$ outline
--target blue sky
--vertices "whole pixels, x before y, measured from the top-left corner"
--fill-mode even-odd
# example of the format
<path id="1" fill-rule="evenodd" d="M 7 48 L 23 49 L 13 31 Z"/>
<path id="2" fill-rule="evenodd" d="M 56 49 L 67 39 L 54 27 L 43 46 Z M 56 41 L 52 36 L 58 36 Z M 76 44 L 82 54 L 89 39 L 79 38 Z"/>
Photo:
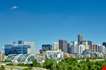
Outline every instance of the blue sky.
<path id="1" fill-rule="evenodd" d="M 69 41 L 73 40 L 77 40 L 76 39 L 77 34 L 81 32 L 85 37 L 86 39 L 91 40 L 98 42 L 101 42 L 106 41 L 106 1 L 104 0 L 0 0 L 0 43 L 1 47 L 7 42 L 21 40 L 34 40 L 37 45 L 39 48 L 41 43 L 50 43 L 59 39 L 64 39 Z M 14 8 L 15 7 L 17 8 Z"/>

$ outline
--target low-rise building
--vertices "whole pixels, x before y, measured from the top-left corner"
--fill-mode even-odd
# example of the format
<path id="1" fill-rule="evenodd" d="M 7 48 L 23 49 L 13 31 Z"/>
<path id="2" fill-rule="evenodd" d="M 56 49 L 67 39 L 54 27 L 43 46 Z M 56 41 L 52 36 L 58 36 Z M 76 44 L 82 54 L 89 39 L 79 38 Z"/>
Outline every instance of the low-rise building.
<path id="1" fill-rule="evenodd" d="M 59 60 L 64 58 L 64 53 L 61 51 L 46 51 L 46 58 L 48 59 L 52 59 Z"/>
<path id="2" fill-rule="evenodd" d="M 0 62 L 1 62 L 5 60 L 5 56 L 1 51 L 0 53 Z"/>
<path id="3" fill-rule="evenodd" d="M 8 44 L 7 43 L 4 47 L 4 51 L 5 55 L 15 54 L 19 55 L 17 54 L 34 54 L 36 53 L 32 52 L 36 50 L 32 47 L 36 47 L 32 45 L 34 44 L 31 42 L 21 41 L 17 41 L 19 42 L 15 42 Z M 32 49 L 33 49 L 33 50 L 32 51 Z"/>

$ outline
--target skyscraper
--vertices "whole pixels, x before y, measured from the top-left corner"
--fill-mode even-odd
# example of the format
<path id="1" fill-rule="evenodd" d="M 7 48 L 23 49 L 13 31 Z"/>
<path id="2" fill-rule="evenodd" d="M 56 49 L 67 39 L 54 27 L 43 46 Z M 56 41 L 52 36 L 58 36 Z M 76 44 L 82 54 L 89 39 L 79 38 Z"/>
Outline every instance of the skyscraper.
<path id="1" fill-rule="evenodd" d="M 78 34 L 78 45 L 82 44 L 82 43 L 84 40 L 82 34 Z"/>
<path id="2" fill-rule="evenodd" d="M 59 49 L 64 52 L 68 52 L 68 44 L 66 40 L 59 40 Z"/>
<path id="3" fill-rule="evenodd" d="M 74 42 L 75 41 L 71 41 L 70 44 L 69 49 L 68 47 L 68 52 L 73 54 L 74 52 L 75 47 Z"/>
<path id="4" fill-rule="evenodd" d="M 72 53 L 72 45 L 71 47 L 70 43 L 68 43 L 68 53 Z"/>

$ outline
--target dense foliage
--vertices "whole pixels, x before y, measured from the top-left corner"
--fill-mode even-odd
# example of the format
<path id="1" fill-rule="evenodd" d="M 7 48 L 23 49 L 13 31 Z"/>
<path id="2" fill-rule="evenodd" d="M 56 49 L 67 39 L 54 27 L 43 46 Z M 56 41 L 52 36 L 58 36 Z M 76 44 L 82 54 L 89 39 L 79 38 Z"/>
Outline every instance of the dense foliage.
<path id="1" fill-rule="evenodd" d="M 2 66 L 1 65 L 0 70 L 5 70 L 5 68 L 6 67 Z"/>
<path id="2" fill-rule="evenodd" d="M 102 61 L 97 61 L 94 59 L 92 59 L 94 61 L 90 61 L 91 59 L 81 59 L 83 60 L 79 59 L 82 61 L 78 61 L 78 59 L 70 58 L 66 58 L 58 62 L 54 60 L 50 59 L 47 60 L 42 64 L 37 63 L 36 59 L 34 62 L 33 60 L 33 64 L 20 64 L 17 66 L 22 66 L 29 67 L 24 69 L 25 70 L 31 70 L 33 66 L 34 67 L 38 67 L 45 68 L 49 70 L 102 70 L 102 68 L 105 64 L 106 67 L 106 60 Z M 6 69 L 2 66 L 1 65 L 0 70 L 4 70 Z"/>
<path id="3" fill-rule="evenodd" d="M 67 58 L 57 63 L 55 60 L 50 59 L 45 61 L 42 66 L 39 66 L 50 70 L 101 70 L 102 68 L 102 66 L 106 65 L 106 61 L 105 60 L 103 61 L 89 61 L 89 59 L 84 60 L 86 61 L 83 60 L 79 62 L 75 59 L 73 58 Z M 36 64 L 34 64 L 35 66 L 36 68 Z"/>

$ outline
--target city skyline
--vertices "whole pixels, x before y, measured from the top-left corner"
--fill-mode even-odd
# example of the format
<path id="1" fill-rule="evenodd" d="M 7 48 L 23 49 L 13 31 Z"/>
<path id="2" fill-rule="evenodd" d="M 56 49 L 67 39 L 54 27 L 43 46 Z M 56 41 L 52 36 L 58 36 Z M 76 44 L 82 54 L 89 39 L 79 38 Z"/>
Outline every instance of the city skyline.
<path id="1" fill-rule="evenodd" d="M 1 0 L 0 3 L 0 46 L 1 46 L 0 48 L 2 48 L 6 42 L 12 41 L 23 40 L 33 40 L 37 44 L 38 48 L 42 46 L 40 44 L 47 42 L 48 43 L 55 41 L 59 39 L 64 39 L 69 41 L 73 40 L 77 40 L 76 35 L 81 32 L 84 36 L 85 39 L 90 40 L 97 42 L 101 42 L 106 41 L 105 38 L 106 34 L 105 30 L 106 31 L 105 27 L 106 25 L 106 19 L 105 21 L 106 15 L 106 1 L 100 0 L 101 1 L 95 0 L 76 0 L 72 1 L 68 0 L 41 0 L 37 1 L 33 0 L 10 0 L 12 1 L 6 0 Z"/>

